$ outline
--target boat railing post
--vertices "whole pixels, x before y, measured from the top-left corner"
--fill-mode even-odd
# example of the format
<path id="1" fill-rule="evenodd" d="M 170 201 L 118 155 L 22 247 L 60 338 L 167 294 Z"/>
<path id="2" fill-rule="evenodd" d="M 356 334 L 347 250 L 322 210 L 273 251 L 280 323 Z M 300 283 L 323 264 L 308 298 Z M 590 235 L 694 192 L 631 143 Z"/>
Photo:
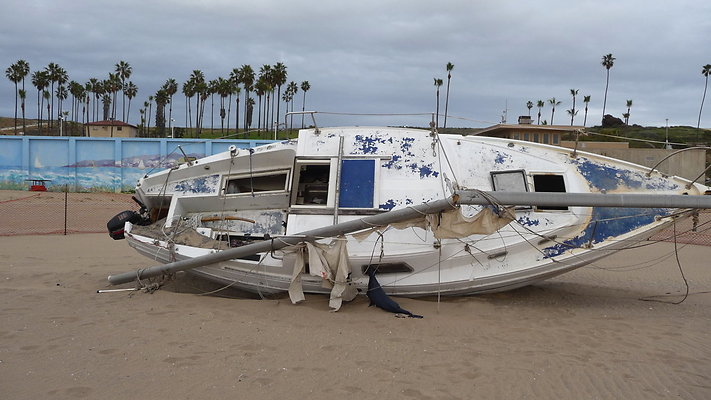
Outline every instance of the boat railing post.
<path id="1" fill-rule="evenodd" d="M 339 149 L 336 168 L 336 180 L 335 184 L 334 205 L 334 225 L 338 223 L 339 210 L 340 194 L 341 173 L 343 156 L 343 149 L 344 137 L 340 135 L 339 140 Z"/>

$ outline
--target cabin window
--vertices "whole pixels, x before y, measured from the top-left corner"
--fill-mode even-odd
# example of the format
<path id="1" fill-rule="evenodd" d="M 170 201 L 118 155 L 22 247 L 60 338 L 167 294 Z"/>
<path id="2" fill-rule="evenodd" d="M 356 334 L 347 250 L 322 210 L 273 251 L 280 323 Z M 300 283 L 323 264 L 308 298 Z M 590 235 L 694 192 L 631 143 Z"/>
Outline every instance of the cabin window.
<path id="1" fill-rule="evenodd" d="M 549 134 L 548 133 L 544 133 L 543 136 L 543 143 L 547 144 L 551 143 L 550 142 Z"/>
<path id="2" fill-rule="evenodd" d="M 375 160 L 369 159 L 352 159 L 350 160 L 342 160 L 341 169 L 339 191 L 339 207 L 348 208 L 373 208 L 374 198 L 375 172 Z"/>
<path id="3" fill-rule="evenodd" d="M 538 143 L 539 141 L 539 135 L 538 133 L 534 133 L 533 136 L 534 137 L 533 141 Z"/>
<path id="4" fill-rule="evenodd" d="M 519 140 L 520 136 L 520 134 L 518 133 L 514 133 L 513 136 L 514 136 L 513 139 L 518 140 Z"/>
<path id="5" fill-rule="evenodd" d="M 528 192 L 525 174 L 524 170 L 515 170 L 511 171 L 491 171 L 492 185 L 494 191 L 519 192 Z"/>
<path id="6" fill-rule="evenodd" d="M 530 141 L 530 138 L 529 133 L 524 133 L 524 140 L 526 141 Z"/>
<path id="7" fill-rule="evenodd" d="M 555 192 L 562 193 L 566 192 L 564 177 L 561 175 L 547 174 L 545 175 L 533 175 L 534 188 L 535 192 Z M 540 206 L 536 209 L 543 210 L 568 210 L 568 207 L 560 206 Z"/>
<path id="8" fill-rule="evenodd" d="M 267 192 L 282 191 L 286 190 L 287 185 L 288 173 L 285 171 L 276 172 L 276 173 L 244 175 L 237 177 L 228 179 L 225 190 L 225 194 L 239 194 L 248 193 Z"/>
<path id="9" fill-rule="evenodd" d="M 329 186 L 331 171 L 330 162 L 317 162 L 306 164 L 297 164 L 296 192 L 295 205 L 309 205 L 324 206 L 328 205 L 329 195 Z"/>
<path id="10" fill-rule="evenodd" d="M 559 144 L 559 136 L 558 134 L 554 134 L 553 137 L 553 144 Z"/>
<path id="11" fill-rule="evenodd" d="M 368 275 L 370 269 L 374 269 L 377 274 L 407 273 L 412 273 L 414 270 L 409 264 L 402 262 L 398 263 L 383 263 L 363 265 L 361 267 L 361 271 L 363 275 Z"/>

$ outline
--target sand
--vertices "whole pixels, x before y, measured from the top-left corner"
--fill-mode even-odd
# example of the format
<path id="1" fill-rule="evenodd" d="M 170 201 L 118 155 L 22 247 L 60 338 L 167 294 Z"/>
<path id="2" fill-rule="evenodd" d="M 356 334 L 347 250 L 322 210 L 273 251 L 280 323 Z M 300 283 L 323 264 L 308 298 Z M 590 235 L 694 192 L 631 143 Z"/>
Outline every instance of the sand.
<path id="1" fill-rule="evenodd" d="M 425 317 L 421 319 L 399 318 L 369 305 L 362 295 L 336 313 L 329 312 L 326 296 L 308 295 L 305 303 L 293 306 L 286 297 L 265 300 L 243 297 L 228 291 L 218 292 L 226 297 L 196 295 L 211 288 L 209 284 L 183 276 L 152 294 L 142 292 L 96 293 L 107 288 L 106 276 L 155 264 L 130 249 L 124 241 L 113 241 L 105 234 L 77 234 L 65 236 L 0 236 L 0 399 L 219 399 L 333 398 L 384 399 L 564 398 L 575 399 L 711 399 L 711 246 L 680 245 L 680 261 L 692 294 L 678 306 L 685 289 L 674 255 L 673 243 L 660 243 L 631 250 L 541 284 L 499 294 L 445 299 L 396 299 L 405 308 Z"/>

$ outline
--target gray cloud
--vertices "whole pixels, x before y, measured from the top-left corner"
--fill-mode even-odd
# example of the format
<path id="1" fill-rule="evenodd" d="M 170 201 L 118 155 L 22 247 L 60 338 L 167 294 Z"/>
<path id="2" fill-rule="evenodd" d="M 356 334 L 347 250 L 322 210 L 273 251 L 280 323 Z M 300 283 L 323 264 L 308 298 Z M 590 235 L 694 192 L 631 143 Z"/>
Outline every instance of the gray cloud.
<path id="1" fill-rule="evenodd" d="M 306 101 L 311 110 L 373 113 L 426 113 L 435 111 L 433 77 L 446 79 L 445 63 L 454 62 L 449 113 L 472 121 L 454 120 L 457 126 L 480 126 L 498 122 L 505 107 L 510 121 L 528 112 L 524 103 L 554 97 L 563 102 L 556 110 L 556 122 L 563 123 L 571 101 L 569 89 L 580 89 L 579 96 L 592 95 L 589 121 L 598 121 L 601 114 L 605 72 L 599 61 L 604 54 L 612 53 L 617 59 L 611 73 L 607 110 L 619 117 L 625 110 L 625 99 L 633 99 L 631 122 L 646 125 L 662 125 L 667 117 L 671 124 L 695 125 L 704 84 L 701 67 L 711 62 L 711 6 L 707 2 L 585 1 L 502 2 L 498 1 L 362 1 L 355 3 L 311 1 L 137 1 L 111 2 L 54 0 L 7 1 L 0 16 L 0 59 L 3 69 L 19 59 L 27 59 L 33 71 L 54 61 L 66 69 L 74 80 L 84 82 L 93 77 L 105 78 L 120 59 L 133 65 L 132 79 L 138 86 L 140 104 L 169 77 L 183 83 L 193 69 L 201 69 L 209 79 L 228 75 L 233 68 L 250 63 L 257 71 L 262 64 L 286 63 L 290 80 L 309 80 L 312 86 Z M 341 118 L 323 116 L 324 124 L 426 124 L 427 117 Z M 0 116 L 13 115 L 14 87 L 8 79 L 0 80 Z M 711 110 L 702 118 L 702 126 L 711 126 Z M 30 86 L 28 103 L 33 104 L 35 93 Z M 34 116 L 33 108 L 28 106 L 28 116 Z M 550 116 L 547 106 L 542 115 Z"/>

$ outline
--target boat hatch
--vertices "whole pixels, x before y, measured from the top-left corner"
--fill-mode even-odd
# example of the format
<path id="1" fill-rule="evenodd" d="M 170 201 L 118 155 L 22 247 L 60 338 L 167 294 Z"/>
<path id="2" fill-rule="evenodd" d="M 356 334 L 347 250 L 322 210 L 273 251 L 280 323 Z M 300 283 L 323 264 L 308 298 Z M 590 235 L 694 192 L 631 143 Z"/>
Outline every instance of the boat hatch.
<path id="1" fill-rule="evenodd" d="M 339 190 L 339 207 L 346 208 L 373 208 L 374 196 L 375 174 L 375 160 L 369 159 L 353 159 L 349 160 L 342 160 Z"/>
<path id="2" fill-rule="evenodd" d="M 528 187 L 524 170 L 511 170 L 507 171 L 491 171 L 492 186 L 494 191 L 521 192 L 528 192 Z"/>
<path id="3" fill-rule="evenodd" d="M 525 170 L 509 170 L 507 171 L 492 171 L 490 172 L 492 183 L 492 187 L 494 191 L 519 192 L 528 192 L 528 185 Z M 530 209 L 530 206 L 516 206 L 516 210 Z"/>
<path id="4" fill-rule="evenodd" d="M 558 192 L 562 193 L 567 192 L 563 175 L 551 174 L 535 174 L 532 175 L 535 192 Z M 568 207 L 560 206 L 539 206 L 535 209 L 542 210 L 568 210 Z"/>
<path id="5" fill-rule="evenodd" d="M 228 178 L 225 189 L 225 194 L 238 194 L 260 192 L 279 192 L 287 190 L 288 171 L 282 171 L 266 172 L 262 173 L 246 174 Z"/>

